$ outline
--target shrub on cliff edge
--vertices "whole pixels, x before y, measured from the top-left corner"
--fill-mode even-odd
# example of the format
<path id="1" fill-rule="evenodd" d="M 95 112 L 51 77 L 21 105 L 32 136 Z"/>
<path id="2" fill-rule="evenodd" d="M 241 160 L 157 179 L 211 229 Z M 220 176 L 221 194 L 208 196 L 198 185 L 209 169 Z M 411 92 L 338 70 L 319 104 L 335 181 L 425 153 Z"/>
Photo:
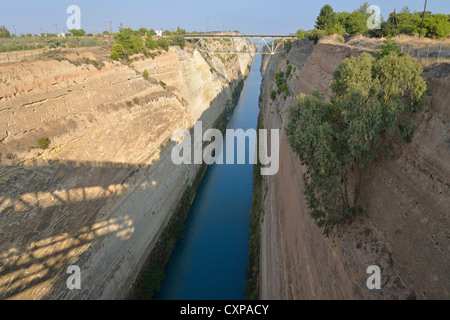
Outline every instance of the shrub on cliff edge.
<path id="1" fill-rule="evenodd" d="M 42 137 L 44 138 L 40 138 L 37 140 L 39 147 L 43 150 L 49 149 L 48 148 L 50 144 L 50 140 L 47 138 L 46 138 Z"/>

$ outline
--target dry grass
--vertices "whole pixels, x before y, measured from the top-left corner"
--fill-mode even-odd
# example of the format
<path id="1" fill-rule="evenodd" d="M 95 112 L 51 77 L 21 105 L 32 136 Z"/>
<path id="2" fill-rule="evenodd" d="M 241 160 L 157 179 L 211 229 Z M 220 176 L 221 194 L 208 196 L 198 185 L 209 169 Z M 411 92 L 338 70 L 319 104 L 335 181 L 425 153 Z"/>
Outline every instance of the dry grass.
<path id="1" fill-rule="evenodd" d="M 440 39 L 420 38 L 417 36 L 411 36 L 401 35 L 393 38 L 402 49 L 403 52 L 407 52 L 425 66 L 429 66 L 437 63 L 450 61 L 450 38 Z M 320 40 L 320 43 L 330 43 L 353 48 L 363 48 L 369 51 L 376 51 L 380 49 L 383 42 L 387 38 L 370 38 L 360 35 L 352 37 L 343 43 L 339 39 L 340 36 L 335 35 L 325 37 Z"/>

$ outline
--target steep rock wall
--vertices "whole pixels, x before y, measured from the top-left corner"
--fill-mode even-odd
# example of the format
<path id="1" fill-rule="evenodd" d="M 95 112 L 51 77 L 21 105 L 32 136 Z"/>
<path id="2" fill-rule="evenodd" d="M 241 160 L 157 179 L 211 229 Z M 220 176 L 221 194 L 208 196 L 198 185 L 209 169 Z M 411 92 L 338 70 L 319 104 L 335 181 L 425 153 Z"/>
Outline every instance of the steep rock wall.
<path id="1" fill-rule="evenodd" d="M 174 209 L 186 186 L 191 184 L 198 170 L 198 165 L 174 165 L 169 157 L 174 143 L 169 141 L 174 130 L 178 128 L 190 129 L 196 120 L 203 120 L 203 130 L 207 129 L 226 108 L 231 106 L 232 90 L 238 80 L 242 78 L 252 60 L 251 55 L 242 55 L 225 65 L 218 60 L 210 61 L 195 51 L 172 47 L 168 50 L 154 59 L 136 56 L 133 67 L 106 58 L 108 53 L 96 48 L 69 53 L 52 53 L 47 59 L 0 65 L 0 281 L 0 299 L 112 299 L 124 297 Z M 70 275 L 65 272 L 70 264 L 80 266 L 82 290 L 67 290 L 66 281 Z M 38 147 L 37 138 L 48 137 L 51 145 L 44 151 Z M 232 70 L 225 76 L 211 72 L 212 65 L 218 70 Z M 148 70 L 150 77 L 146 81 L 142 75 L 143 70 Z"/>
<path id="2" fill-rule="evenodd" d="M 425 109 L 418 117 L 421 124 L 411 144 L 401 142 L 394 145 L 395 159 L 381 159 L 369 169 L 369 176 L 364 183 L 360 201 L 366 213 L 354 221 L 336 227 L 330 237 L 326 240 L 310 218 L 303 195 L 302 175 L 305 171 L 291 150 L 283 133 L 280 139 L 280 169 L 277 175 L 263 178 L 263 221 L 261 227 L 261 298 L 266 299 L 417 299 L 449 298 L 450 294 L 449 244 L 450 170 L 450 146 L 448 142 L 450 67 L 443 63 L 427 68 L 424 73 L 428 86 L 428 99 Z M 307 39 L 296 42 L 288 55 L 265 58 L 262 68 L 264 78 L 261 91 L 261 108 L 265 128 L 281 128 L 285 126 L 287 109 L 297 95 L 318 90 L 328 98 L 331 93 L 329 87 L 333 71 L 343 59 L 371 50 L 327 41 L 320 42 L 315 48 Z M 269 98 L 270 91 L 275 89 L 274 76 L 276 72 L 286 70 L 286 60 L 297 67 L 297 73 L 287 81 L 291 94 L 286 100 L 280 95 L 273 101 Z M 366 271 L 369 265 L 377 265 L 381 267 L 382 290 L 367 290 L 366 281 L 369 275 Z"/>

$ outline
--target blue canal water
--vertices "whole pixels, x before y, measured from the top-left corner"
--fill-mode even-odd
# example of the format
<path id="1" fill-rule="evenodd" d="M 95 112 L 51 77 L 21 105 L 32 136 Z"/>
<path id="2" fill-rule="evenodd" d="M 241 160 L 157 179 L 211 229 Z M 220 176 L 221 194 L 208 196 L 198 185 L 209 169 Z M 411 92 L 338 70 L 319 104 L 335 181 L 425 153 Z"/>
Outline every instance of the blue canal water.
<path id="1" fill-rule="evenodd" d="M 253 167 L 247 159 L 246 164 L 242 165 L 214 164 L 208 167 L 201 185 L 198 191 L 187 220 L 183 238 L 178 242 L 167 267 L 160 291 L 155 298 L 159 300 L 240 300 L 244 298 L 244 291 L 248 261 L 250 211 L 252 202 L 253 172 Z M 258 102 L 262 77 L 260 73 L 261 55 L 256 55 L 249 76 L 245 82 L 241 96 L 235 108 L 229 112 L 230 119 L 227 129 L 256 129 L 259 111 Z M 254 145 L 249 146 L 247 141 L 248 150 L 254 150 Z"/>

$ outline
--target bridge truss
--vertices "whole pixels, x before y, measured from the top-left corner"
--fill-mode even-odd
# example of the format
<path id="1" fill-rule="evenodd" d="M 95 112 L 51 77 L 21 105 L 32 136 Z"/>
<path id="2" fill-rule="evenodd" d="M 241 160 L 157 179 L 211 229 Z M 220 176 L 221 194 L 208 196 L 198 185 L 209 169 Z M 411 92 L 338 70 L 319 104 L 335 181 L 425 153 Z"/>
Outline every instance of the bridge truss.
<path id="1" fill-rule="evenodd" d="M 296 36 L 288 35 L 239 35 L 209 34 L 200 34 L 198 35 L 185 35 L 184 37 L 187 41 L 191 42 L 194 47 L 200 51 L 212 54 L 230 55 L 251 53 L 254 54 L 275 54 L 284 50 L 287 42 L 298 39 Z"/>

